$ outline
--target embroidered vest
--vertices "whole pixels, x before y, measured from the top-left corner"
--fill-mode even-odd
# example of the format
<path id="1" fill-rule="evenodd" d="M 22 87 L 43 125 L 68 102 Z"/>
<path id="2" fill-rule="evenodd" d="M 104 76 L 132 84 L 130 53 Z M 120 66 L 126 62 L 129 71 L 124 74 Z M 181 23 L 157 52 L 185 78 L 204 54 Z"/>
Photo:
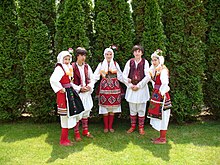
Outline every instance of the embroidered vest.
<path id="1" fill-rule="evenodd" d="M 67 75 L 64 69 L 61 64 L 57 63 L 56 66 L 60 66 L 64 72 L 64 76 L 61 78 L 60 82 L 63 86 L 65 84 L 69 84 L 70 82 L 69 76 Z"/>
<path id="2" fill-rule="evenodd" d="M 78 85 L 78 86 L 83 84 L 81 78 L 80 72 L 78 67 L 75 62 L 73 64 L 72 62 L 73 72 L 73 79 L 74 77 L 73 82 L 74 84 Z M 85 82 L 87 86 L 90 82 L 90 80 L 88 74 L 88 64 L 84 64 L 85 81 Z"/>
<path id="3" fill-rule="evenodd" d="M 130 60 L 130 69 L 128 77 L 129 78 L 131 79 L 132 84 L 137 85 L 145 76 L 144 71 L 145 59 L 142 58 L 140 62 L 138 64 L 136 69 L 136 67 L 134 58 Z"/>

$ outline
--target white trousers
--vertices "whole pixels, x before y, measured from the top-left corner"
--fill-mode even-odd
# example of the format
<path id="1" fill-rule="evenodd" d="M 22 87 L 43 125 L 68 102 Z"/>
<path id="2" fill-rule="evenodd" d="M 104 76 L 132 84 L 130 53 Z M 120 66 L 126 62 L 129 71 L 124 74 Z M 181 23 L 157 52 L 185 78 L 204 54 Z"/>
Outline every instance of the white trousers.
<path id="1" fill-rule="evenodd" d="M 146 103 L 130 103 L 129 101 L 130 115 L 135 116 L 138 114 L 139 117 L 144 117 L 146 112 Z"/>

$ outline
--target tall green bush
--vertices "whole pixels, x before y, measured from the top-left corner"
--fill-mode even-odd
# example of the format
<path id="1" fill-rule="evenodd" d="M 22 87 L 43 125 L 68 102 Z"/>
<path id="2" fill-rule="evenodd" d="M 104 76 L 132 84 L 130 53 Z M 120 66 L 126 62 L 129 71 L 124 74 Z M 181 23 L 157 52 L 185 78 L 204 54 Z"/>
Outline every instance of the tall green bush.
<path id="1" fill-rule="evenodd" d="M 187 121 L 193 116 L 199 113 L 203 104 L 203 97 L 202 88 L 204 69 L 204 59 L 205 45 L 203 41 L 205 36 L 206 28 L 206 22 L 204 18 L 204 7 L 202 1 L 192 1 L 188 0 L 184 1 L 172 0 L 168 0 L 164 2 L 164 17 L 165 33 L 168 39 L 167 54 L 166 62 L 170 71 L 170 75 L 171 95 L 173 107 L 173 115 L 176 120 L 180 122 Z"/>
<path id="2" fill-rule="evenodd" d="M 18 25 L 19 29 L 18 48 L 19 55 L 23 58 L 22 62 L 24 70 L 24 87 L 26 99 L 27 112 L 31 114 L 38 120 L 44 121 L 51 120 L 51 112 L 54 108 L 54 102 L 53 93 L 50 87 L 49 80 L 50 75 L 53 69 L 53 65 L 50 62 L 51 57 L 49 53 L 51 49 L 50 39 L 48 27 L 42 22 L 43 19 L 39 13 L 42 9 L 39 1 L 28 1 L 20 0 L 18 4 L 19 8 L 18 12 L 19 18 Z"/>
<path id="3" fill-rule="evenodd" d="M 141 42 L 145 49 L 145 54 L 148 58 L 155 50 L 159 49 L 163 50 L 165 56 L 166 49 L 165 45 L 166 37 L 164 34 L 164 28 L 162 22 L 162 12 L 158 3 L 157 0 L 146 0 L 145 10 L 144 15 L 144 30 L 142 36 Z"/>
<path id="4" fill-rule="evenodd" d="M 114 1 L 100 0 L 96 0 L 95 2 L 95 6 L 94 10 L 95 16 L 94 24 L 95 28 L 95 35 L 94 56 L 99 58 L 95 58 L 94 63 L 97 65 L 98 62 L 103 60 L 103 52 L 105 48 L 109 46 L 115 44 L 118 48 L 118 49 L 115 55 L 115 59 L 120 65 L 123 70 L 123 68 L 126 62 L 131 56 L 131 50 L 133 46 L 134 36 L 134 31 L 129 4 L 125 1 L 116 0 Z"/>
<path id="5" fill-rule="evenodd" d="M 134 43 L 137 44 L 141 44 L 141 42 L 143 35 L 145 24 L 144 25 L 145 21 L 144 22 L 145 18 L 145 12 L 146 0 L 132 0 L 131 4 L 133 12 L 132 11 L 132 16 L 134 24 L 135 34 L 135 39 Z"/>
<path id="6" fill-rule="evenodd" d="M 17 48 L 17 23 L 16 25 L 17 17 L 16 7 L 13 0 L 1 0 L 0 3 L 0 69 L 0 108 L 0 119 L 9 120 L 19 118 L 23 110 L 23 106 L 25 101 L 24 92 L 22 88 L 23 87 L 22 72 L 23 72 L 21 60 L 23 59 L 18 55 Z"/>
<path id="7" fill-rule="evenodd" d="M 218 92 L 219 90 L 220 92 L 220 62 L 219 64 L 220 58 L 220 9 L 220 5 L 219 1 L 215 0 L 209 0 L 207 4 L 206 3 L 207 15 L 207 20 L 209 27 L 208 26 L 207 39 L 207 43 L 206 41 L 207 46 L 207 50 L 205 54 L 206 58 L 206 71 L 205 69 L 206 79 L 204 85 L 204 101 L 208 107 L 209 107 L 211 112 L 218 118 L 220 117 L 220 96 Z"/>
<path id="8" fill-rule="evenodd" d="M 59 11 L 58 20 L 57 18 L 56 27 L 56 35 L 55 39 L 56 43 L 56 52 L 58 55 L 58 53 L 63 50 L 67 50 L 70 46 L 74 49 L 80 46 L 85 48 L 88 49 L 89 47 L 89 40 L 86 34 L 85 13 L 82 7 L 81 1 L 79 0 L 66 0 L 63 5 L 63 12 Z"/>

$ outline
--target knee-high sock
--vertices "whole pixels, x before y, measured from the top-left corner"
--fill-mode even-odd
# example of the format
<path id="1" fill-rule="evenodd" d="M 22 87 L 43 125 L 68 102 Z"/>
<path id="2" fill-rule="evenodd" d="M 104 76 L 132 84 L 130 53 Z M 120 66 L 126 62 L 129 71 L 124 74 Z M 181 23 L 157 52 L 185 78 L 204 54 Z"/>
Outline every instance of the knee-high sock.
<path id="1" fill-rule="evenodd" d="M 108 115 L 103 115 L 104 129 L 108 129 L 109 121 L 108 122 L 109 118 Z"/>
<path id="2" fill-rule="evenodd" d="M 138 117 L 139 123 L 139 129 L 142 128 L 144 128 L 144 125 L 145 117 Z"/>
<path id="3" fill-rule="evenodd" d="M 137 116 L 134 116 L 130 115 L 131 125 L 131 127 L 135 129 L 136 125 Z"/>
<path id="4" fill-rule="evenodd" d="M 166 139 L 166 134 L 167 130 L 160 130 L 160 138 L 162 138 Z"/>
<path id="5" fill-rule="evenodd" d="M 79 127 L 79 121 L 74 128 L 75 138 L 80 138 Z"/>
<path id="6" fill-rule="evenodd" d="M 114 119 L 114 114 L 110 114 L 108 117 L 109 121 L 109 129 L 112 129 L 112 127 Z"/>
<path id="7" fill-rule="evenodd" d="M 82 123 L 83 133 L 81 134 L 86 135 L 88 134 L 88 118 L 82 118 L 81 122 L 82 120 Z"/>
<path id="8" fill-rule="evenodd" d="M 61 144 L 68 142 L 70 142 L 68 139 L 68 128 L 62 128 L 61 132 L 60 143 Z"/>

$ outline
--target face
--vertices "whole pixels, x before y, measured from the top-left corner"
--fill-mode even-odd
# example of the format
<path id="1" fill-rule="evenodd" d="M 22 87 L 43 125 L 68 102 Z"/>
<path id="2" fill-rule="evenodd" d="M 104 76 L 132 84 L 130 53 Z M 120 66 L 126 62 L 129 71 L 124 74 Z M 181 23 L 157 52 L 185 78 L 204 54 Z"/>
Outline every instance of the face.
<path id="1" fill-rule="evenodd" d="M 65 56 L 63 59 L 63 63 L 67 65 L 70 64 L 70 56 Z"/>
<path id="2" fill-rule="evenodd" d="M 110 62 L 112 58 L 112 52 L 109 51 L 109 53 L 108 51 L 105 55 L 107 62 Z"/>
<path id="3" fill-rule="evenodd" d="M 79 54 L 77 57 L 77 62 L 80 63 L 84 63 L 86 59 L 86 55 Z"/>
<path id="4" fill-rule="evenodd" d="M 133 55 L 134 55 L 136 59 L 140 59 L 143 54 L 143 52 L 142 51 L 138 49 L 139 50 L 135 50 L 133 53 Z"/>
<path id="5" fill-rule="evenodd" d="M 155 57 L 153 57 L 152 59 L 152 63 L 156 68 L 159 64 L 159 59 Z"/>

